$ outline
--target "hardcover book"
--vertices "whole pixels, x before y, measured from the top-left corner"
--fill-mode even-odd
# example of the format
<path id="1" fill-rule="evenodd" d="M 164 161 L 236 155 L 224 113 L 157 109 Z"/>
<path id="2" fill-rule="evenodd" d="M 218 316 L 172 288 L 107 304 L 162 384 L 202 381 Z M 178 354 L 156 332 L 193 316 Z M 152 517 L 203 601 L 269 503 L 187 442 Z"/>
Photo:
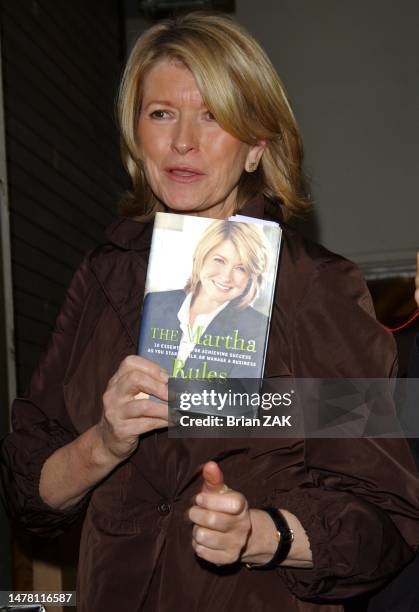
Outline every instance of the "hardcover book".
<path id="1" fill-rule="evenodd" d="M 146 281 L 138 354 L 159 363 L 168 373 L 171 378 L 183 380 L 262 379 L 281 240 L 281 227 L 273 222 L 235 215 L 226 221 L 180 214 L 156 213 Z"/>

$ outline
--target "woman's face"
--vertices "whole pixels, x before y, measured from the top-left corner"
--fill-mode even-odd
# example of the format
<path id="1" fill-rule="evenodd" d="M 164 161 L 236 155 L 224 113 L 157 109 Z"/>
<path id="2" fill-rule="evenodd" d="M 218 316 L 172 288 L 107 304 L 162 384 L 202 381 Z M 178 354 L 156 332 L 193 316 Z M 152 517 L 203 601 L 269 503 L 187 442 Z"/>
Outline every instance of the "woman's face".
<path id="1" fill-rule="evenodd" d="M 247 163 L 258 162 L 263 152 L 265 144 L 250 146 L 238 140 L 220 127 L 204 104 L 192 72 L 182 64 L 163 59 L 153 67 L 145 78 L 142 104 L 138 126 L 140 148 L 147 180 L 155 196 L 170 209 L 182 213 L 200 215 L 215 218 L 227 218 L 233 213 L 239 179 Z"/>
<path id="2" fill-rule="evenodd" d="M 246 269 L 234 244 L 230 240 L 226 240 L 218 246 L 212 249 L 206 256 L 199 275 L 200 284 L 199 293 L 199 297 L 205 297 L 217 305 L 221 305 L 225 302 L 241 296 L 248 286 L 250 275 Z"/>

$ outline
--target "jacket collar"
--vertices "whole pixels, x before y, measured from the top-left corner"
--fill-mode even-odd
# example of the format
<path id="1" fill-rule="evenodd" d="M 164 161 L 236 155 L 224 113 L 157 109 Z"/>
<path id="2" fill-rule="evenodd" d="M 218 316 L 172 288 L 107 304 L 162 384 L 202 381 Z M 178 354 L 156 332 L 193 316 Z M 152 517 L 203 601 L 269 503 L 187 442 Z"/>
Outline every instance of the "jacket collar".
<path id="1" fill-rule="evenodd" d="M 107 240 L 113 245 L 125 250 L 133 250 L 141 252 L 147 252 L 150 247 L 153 228 L 153 220 L 147 219 L 144 221 L 126 217 L 120 217 L 106 229 Z M 283 218 L 280 204 L 276 201 L 272 200 L 261 194 L 252 199 L 243 206 L 238 214 L 256 218 L 273 220 L 281 223 Z"/>
<path id="2" fill-rule="evenodd" d="M 141 221 L 127 217 L 120 217 L 106 229 L 106 237 L 111 244 L 125 250 L 148 251 L 150 247 L 153 227 L 153 221 Z"/>

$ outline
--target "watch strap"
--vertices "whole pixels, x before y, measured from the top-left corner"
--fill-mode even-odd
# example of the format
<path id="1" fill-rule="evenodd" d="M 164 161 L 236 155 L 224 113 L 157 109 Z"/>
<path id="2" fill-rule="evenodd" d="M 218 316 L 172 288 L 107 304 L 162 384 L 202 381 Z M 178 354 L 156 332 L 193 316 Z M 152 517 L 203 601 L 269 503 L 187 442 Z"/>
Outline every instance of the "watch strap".
<path id="1" fill-rule="evenodd" d="M 260 509 L 269 514 L 275 525 L 278 535 L 279 540 L 277 548 L 271 560 L 265 564 L 261 565 L 253 564 L 245 564 L 249 569 L 268 570 L 275 568 L 286 559 L 290 551 L 291 546 L 294 539 L 294 533 L 290 528 L 283 514 L 276 508 L 267 506 Z"/>

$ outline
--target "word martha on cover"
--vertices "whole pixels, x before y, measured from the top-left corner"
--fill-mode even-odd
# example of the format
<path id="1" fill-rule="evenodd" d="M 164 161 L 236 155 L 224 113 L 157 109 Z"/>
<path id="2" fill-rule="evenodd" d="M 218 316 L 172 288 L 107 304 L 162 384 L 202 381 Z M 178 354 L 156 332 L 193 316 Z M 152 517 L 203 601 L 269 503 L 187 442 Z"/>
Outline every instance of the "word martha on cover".
<path id="1" fill-rule="evenodd" d="M 277 223 L 236 215 L 227 221 L 179 214 L 157 213 L 155 218 L 147 276 L 138 354 L 158 363 L 167 370 L 171 378 L 189 380 L 204 380 L 234 378 L 262 378 L 281 239 L 281 229 Z"/>

